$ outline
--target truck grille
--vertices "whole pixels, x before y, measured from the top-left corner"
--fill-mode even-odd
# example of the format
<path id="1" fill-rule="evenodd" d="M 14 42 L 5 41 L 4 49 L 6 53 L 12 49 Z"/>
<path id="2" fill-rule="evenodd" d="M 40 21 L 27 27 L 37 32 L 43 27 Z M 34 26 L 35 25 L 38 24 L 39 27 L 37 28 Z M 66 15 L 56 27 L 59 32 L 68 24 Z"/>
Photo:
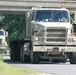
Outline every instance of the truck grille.
<path id="1" fill-rule="evenodd" d="M 67 35 L 66 30 L 65 28 L 52 28 L 54 27 L 50 28 L 51 27 L 47 28 L 46 35 L 46 41 L 48 42 L 55 43 L 59 43 L 66 42 L 66 33 Z"/>

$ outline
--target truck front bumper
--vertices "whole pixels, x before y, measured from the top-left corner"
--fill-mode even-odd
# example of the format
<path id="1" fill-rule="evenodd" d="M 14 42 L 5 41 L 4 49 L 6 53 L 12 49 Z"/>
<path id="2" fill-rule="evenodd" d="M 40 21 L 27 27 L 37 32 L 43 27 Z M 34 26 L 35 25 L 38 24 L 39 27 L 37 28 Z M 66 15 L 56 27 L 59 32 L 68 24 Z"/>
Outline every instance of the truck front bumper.
<path id="1" fill-rule="evenodd" d="M 33 51 L 38 52 L 76 52 L 76 45 L 72 46 L 68 45 L 70 46 L 46 46 L 34 45 L 33 47 Z"/>

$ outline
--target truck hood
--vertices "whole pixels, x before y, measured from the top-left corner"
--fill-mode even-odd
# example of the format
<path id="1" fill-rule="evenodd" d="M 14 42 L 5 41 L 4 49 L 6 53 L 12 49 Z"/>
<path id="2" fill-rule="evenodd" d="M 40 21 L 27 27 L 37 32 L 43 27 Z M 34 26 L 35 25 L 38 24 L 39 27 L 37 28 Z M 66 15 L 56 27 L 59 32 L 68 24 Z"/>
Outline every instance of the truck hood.
<path id="1" fill-rule="evenodd" d="M 70 23 L 58 22 L 60 23 L 56 22 L 55 23 L 53 22 L 37 22 L 34 24 L 38 26 L 51 27 L 64 27 L 68 29 L 73 27 L 72 26 Z"/>

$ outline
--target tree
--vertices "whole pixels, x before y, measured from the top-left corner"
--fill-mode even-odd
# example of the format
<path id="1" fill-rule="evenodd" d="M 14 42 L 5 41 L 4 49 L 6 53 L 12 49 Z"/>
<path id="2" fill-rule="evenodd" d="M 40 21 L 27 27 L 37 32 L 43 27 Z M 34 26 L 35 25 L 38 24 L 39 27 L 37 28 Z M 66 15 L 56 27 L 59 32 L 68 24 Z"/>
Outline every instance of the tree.
<path id="1" fill-rule="evenodd" d="M 8 40 L 15 39 L 23 39 L 25 35 L 25 26 L 26 28 L 25 23 L 26 25 L 25 20 L 25 15 L 23 14 L 2 14 L 4 17 L 1 23 L 5 24 L 4 25 L 4 28 L 7 32 L 8 30 L 9 37 L 8 35 Z"/>

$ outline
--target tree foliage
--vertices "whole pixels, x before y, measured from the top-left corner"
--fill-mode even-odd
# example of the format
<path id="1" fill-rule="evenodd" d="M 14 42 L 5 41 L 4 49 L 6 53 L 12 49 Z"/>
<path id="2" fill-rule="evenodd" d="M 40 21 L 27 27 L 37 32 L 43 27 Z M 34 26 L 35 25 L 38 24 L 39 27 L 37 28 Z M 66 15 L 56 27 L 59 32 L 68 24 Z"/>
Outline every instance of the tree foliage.
<path id="1" fill-rule="evenodd" d="M 25 23 L 26 25 L 25 20 L 25 15 L 23 14 L 2 14 L 4 17 L 2 21 L 2 24 L 4 24 L 4 28 L 7 32 L 8 31 L 9 36 L 8 34 L 8 40 L 15 39 L 23 39 L 25 35 L 25 27 L 26 27 Z"/>

